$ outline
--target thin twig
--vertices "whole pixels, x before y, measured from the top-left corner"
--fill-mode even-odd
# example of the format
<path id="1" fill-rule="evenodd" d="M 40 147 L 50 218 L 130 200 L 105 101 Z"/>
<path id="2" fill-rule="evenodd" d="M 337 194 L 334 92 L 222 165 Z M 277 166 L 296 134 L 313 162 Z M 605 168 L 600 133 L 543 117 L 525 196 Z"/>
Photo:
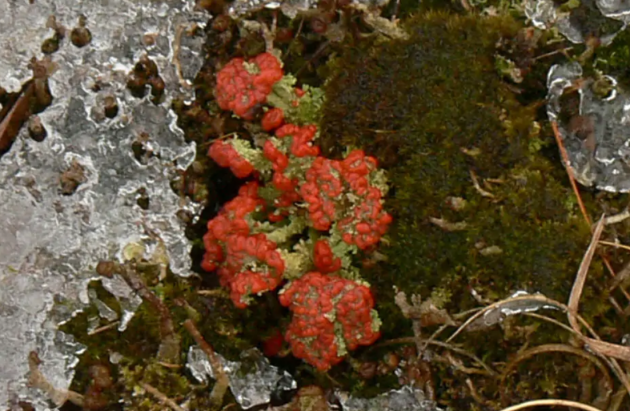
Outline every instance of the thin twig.
<path id="1" fill-rule="evenodd" d="M 60 407 L 68 401 L 68 400 L 79 407 L 83 407 L 84 401 L 83 395 L 70 390 L 62 390 L 55 388 L 42 373 L 39 368 L 41 361 L 35 351 L 29 352 L 28 363 L 29 370 L 28 381 L 29 385 L 44 392 L 49 399 L 58 407 Z"/>
<path id="2" fill-rule="evenodd" d="M 628 377 L 615 359 L 612 359 L 598 352 L 594 353 L 610 367 L 615 375 L 622 383 L 624 387 L 623 388 L 625 393 L 628 393 L 627 389 L 628 387 Z M 523 313 L 523 315 L 530 317 L 537 318 L 554 324 L 570 332 L 579 339 L 585 343 L 588 343 L 586 337 L 572 329 L 572 328 L 552 318 L 535 313 Z M 595 338 L 599 338 L 596 334 Z"/>
<path id="3" fill-rule="evenodd" d="M 571 47 L 568 47 L 561 49 L 556 50 L 540 55 L 533 58 L 532 61 L 535 61 L 548 57 L 561 53 L 565 53 L 573 49 L 572 45 Z"/>
<path id="4" fill-rule="evenodd" d="M 518 301 L 533 301 L 540 302 L 541 306 L 547 304 L 551 305 L 555 305 L 555 301 L 541 295 L 526 295 L 509 298 L 499 301 L 485 307 L 475 313 L 464 322 L 445 342 L 450 342 L 456 337 L 466 328 L 473 322 L 484 315 L 488 312 L 492 310 L 496 309 L 508 303 Z"/>
<path id="5" fill-rule="evenodd" d="M 560 134 L 557 122 L 554 119 L 551 123 L 555 138 L 571 185 L 576 197 L 579 207 L 584 218 L 588 225 L 592 227 L 592 221 L 586 210 L 585 206 L 583 202 L 576 182 L 570 167 L 570 161 L 565 147 Z M 614 278 L 616 274 L 606 256 L 602 255 L 601 257 L 610 275 Z M 622 292 L 626 298 L 630 301 L 630 295 L 624 289 Z M 613 300 L 616 309 L 619 305 Z"/>
<path id="6" fill-rule="evenodd" d="M 463 349 L 457 347 L 453 345 L 446 342 L 436 341 L 432 341 L 424 339 L 420 339 L 421 344 L 425 342 L 431 345 L 442 347 L 469 358 L 486 370 L 489 375 L 494 376 L 498 376 L 498 373 L 476 356 Z M 390 340 L 377 345 L 379 347 L 396 344 L 415 344 L 417 340 L 415 337 L 405 337 L 401 338 Z"/>
<path id="7" fill-rule="evenodd" d="M 558 126 L 556 121 L 551 121 L 552 127 L 557 144 L 559 148 L 565 169 L 568 175 L 571 186 L 576 196 L 580 210 L 588 224 L 591 225 L 592 221 L 590 218 L 582 201 L 578 187 L 570 167 L 570 161 L 566 149 L 564 145 L 559 131 Z"/>
<path id="8" fill-rule="evenodd" d="M 205 340 L 191 319 L 187 319 L 183 324 L 195 341 L 208 357 L 214 372 L 218 375 L 224 372 L 221 363 L 214 350 Z"/>
<path id="9" fill-rule="evenodd" d="M 116 327 L 120 322 L 121 321 L 115 321 L 113 322 L 95 329 L 94 330 L 87 333 L 88 336 L 92 336 L 111 329 Z"/>
<path id="10" fill-rule="evenodd" d="M 470 391 L 471 397 L 480 405 L 484 406 L 487 402 L 484 398 L 481 397 L 473 383 L 471 379 L 467 377 L 465 381 Z"/>
<path id="11" fill-rule="evenodd" d="M 22 124 L 26 120 L 30 114 L 29 105 L 29 101 L 33 95 L 33 86 L 31 82 L 24 90 L 4 118 L 0 123 L 0 151 L 8 149 L 17 135 Z"/>
<path id="12" fill-rule="evenodd" d="M 217 297 L 226 298 L 230 298 L 228 293 L 223 289 L 219 289 L 202 290 L 198 290 L 197 293 L 199 295 Z"/>
<path id="13" fill-rule="evenodd" d="M 582 293 L 589 267 L 596 250 L 604 225 L 604 217 L 603 214 L 595 228 L 592 239 L 580 265 L 569 299 L 567 310 L 569 321 L 572 327 L 576 332 L 581 333 L 578 322 L 578 311 L 579 301 Z M 611 357 L 610 361 L 617 374 L 625 388 L 630 394 L 630 382 L 627 376 L 616 360 L 630 361 L 630 347 L 606 342 L 601 340 L 593 331 L 589 330 L 595 338 L 584 337 L 592 350 L 603 356 Z"/>
<path id="14" fill-rule="evenodd" d="M 164 302 L 151 291 L 146 285 L 140 275 L 136 272 L 136 268 L 128 264 L 120 265 L 118 271 L 125 281 L 133 290 L 139 294 L 141 298 L 152 306 L 157 312 L 159 316 L 160 332 L 161 343 L 160 344 L 157 359 L 159 361 L 171 364 L 178 364 L 180 360 L 180 349 L 181 337 L 176 333 L 171 314 L 169 309 Z"/>
<path id="15" fill-rule="evenodd" d="M 608 225 L 620 223 L 630 218 L 630 210 L 626 208 L 626 209 L 621 212 L 617 214 L 606 217 L 605 222 L 606 225 Z"/>
<path id="16" fill-rule="evenodd" d="M 630 251 L 630 246 L 618 243 L 601 240 L 600 239 L 599 244 L 600 244 L 613 247 L 618 248 L 624 249 Z"/>
<path id="17" fill-rule="evenodd" d="M 163 404 L 175 411 L 187 411 L 181 407 L 176 403 L 164 394 L 154 387 L 144 382 L 140 384 L 145 390 Z"/>
<path id="18" fill-rule="evenodd" d="M 543 399 L 537 400 L 529 401 L 502 409 L 501 411 L 517 411 L 522 410 L 527 408 L 531 408 L 545 406 L 561 406 L 578 408 L 585 411 L 601 411 L 601 410 L 592 406 L 574 401 L 569 400 L 555 399 Z"/>
<path id="19" fill-rule="evenodd" d="M 183 325 L 187 330 L 201 349 L 207 356 L 213 371 L 216 381 L 210 396 L 212 402 L 218 407 L 222 402 L 228 387 L 229 387 L 229 380 L 225 371 L 213 348 L 207 343 L 194 323 L 191 319 L 187 319 Z"/>
<path id="20" fill-rule="evenodd" d="M 603 376 L 607 387 L 608 393 L 606 399 L 606 403 L 608 403 L 614 387 L 613 381 L 606 367 L 601 363 L 597 357 L 583 350 L 564 344 L 545 344 L 531 348 L 519 353 L 516 357 L 507 364 L 502 373 L 499 384 L 499 391 L 502 399 L 505 399 L 505 385 L 508 377 L 522 361 L 526 360 L 543 353 L 558 352 L 572 354 L 579 356 L 591 362 L 599 369 Z"/>

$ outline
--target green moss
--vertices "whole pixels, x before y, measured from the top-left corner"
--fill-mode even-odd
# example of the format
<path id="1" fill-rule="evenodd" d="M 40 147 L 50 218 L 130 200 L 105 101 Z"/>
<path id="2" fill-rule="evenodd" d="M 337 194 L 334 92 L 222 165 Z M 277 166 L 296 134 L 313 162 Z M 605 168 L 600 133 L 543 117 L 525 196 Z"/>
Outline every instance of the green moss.
<path id="1" fill-rule="evenodd" d="M 388 245 L 381 248 L 388 258 L 387 263 L 363 273 L 375 289 L 386 336 L 395 336 L 405 324 L 393 302 L 392 284 L 409 293 L 420 293 L 425 299 L 437 288 L 454 297 L 446 306 L 451 313 L 479 305 L 470 295 L 473 288 L 482 298 L 501 299 L 518 290 L 542 293 L 565 302 L 581 258 L 590 238 L 590 232 L 579 214 L 560 163 L 550 161 L 540 151 L 548 142 L 535 122 L 535 108 L 522 106 L 502 81 L 495 68 L 496 43 L 501 38 L 510 39 L 516 35 L 519 25 L 509 17 L 484 18 L 477 16 L 464 17 L 429 12 L 406 22 L 411 39 L 350 49 L 333 63 L 336 73 L 327 85 L 321 138 L 327 152 L 337 154 L 347 145 L 362 147 L 379 159 L 388 171 L 393 188 L 386 205 L 396 219 L 389 232 Z M 452 231 L 435 223 L 434 219 L 466 224 L 465 229 Z M 464 208 L 453 207 L 452 198 L 465 199 Z M 597 278 L 602 270 L 595 265 L 590 278 Z M 480 189 L 474 186 L 475 175 Z"/>
<path id="2" fill-rule="evenodd" d="M 604 73 L 618 77 L 621 83 L 625 85 L 630 85 L 630 30 L 626 29 L 618 34 L 609 46 L 598 48 L 594 56 L 594 67 Z"/>
<path id="3" fill-rule="evenodd" d="M 192 392 L 192 386 L 188 379 L 178 370 L 164 367 L 163 365 L 155 363 L 150 363 L 145 366 L 138 365 L 126 364 L 121 367 L 121 376 L 119 380 L 120 385 L 124 388 L 123 397 L 126 409 L 132 409 L 140 411 L 160 410 L 164 410 L 164 405 L 155 399 L 155 397 L 146 392 L 146 387 L 149 386 L 156 389 L 169 398 L 177 402 L 184 400 Z"/>

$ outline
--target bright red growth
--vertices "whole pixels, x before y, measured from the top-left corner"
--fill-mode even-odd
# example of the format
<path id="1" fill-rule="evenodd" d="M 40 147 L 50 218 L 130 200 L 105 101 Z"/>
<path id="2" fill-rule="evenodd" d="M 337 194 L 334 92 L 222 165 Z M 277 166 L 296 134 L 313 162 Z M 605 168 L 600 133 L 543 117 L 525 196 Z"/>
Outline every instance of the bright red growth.
<path id="1" fill-rule="evenodd" d="M 272 164 L 272 168 L 274 172 L 272 179 L 272 184 L 281 194 L 276 200 L 275 198 L 273 205 L 278 209 L 288 208 L 301 199 L 300 194 L 296 191 L 299 181 L 295 178 L 292 179 L 285 175 L 284 172 L 289 164 L 289 160 L 288 156 L 275 146 L 271 140 L 267 140 L 263 147 L 263 154 Z M 277 222 L 283 220 L 286 216 L 286 210 L 276 211 L 268 215 L 271 222 Z"/>
<path id="2" fill-rule="evenodd" d="M 290 284 L 279 297 L 281 304 L 288 307 L 293 313 L 293 318 L 284 338 L 290 343 L 293 355 L 306 361 L 320 370 L 324 371 L 343 360 L 339 353 L 339 344 L 343 343 L 348 351 L 355 349 L 360 345 L 370 345 L 378 339 L 381 334 L 373 328 L 374 321 L 372 309 L 374 304 L 370 289 L 353 281 L 333 276 L 324 275 L 318 272 L 310 272 Z"/>
<path id="3" fill-rule="evenodd" d="M 364 250 L 376 245 L 387 230 L 389 225 L 392 221 L 392 216 L 384 211 L 381 202 L 382 195 L 379 189 L 370 186 L 367 190 L 367 195 L 360 204 L 353 209 L 351 215 L 339 221 L 337 225 L 338 230 L 341 231 L 343 241 L 349 244 L 353 244 Z"/>
<path id="4" fill-rule="evenodd" d="M 222 167 L 229 167 L 235 176 L 239 178 L 244 178 L 250 175 L 255 170 L 252 164 L 241 156 L 236 150 L 233 145 L 228 142 L 220 140 L 215 140 L 210 147 L 208 154 L 214 161 Z"/>
<path id="5" fill-rule="evenodd" d="M 231 291 L 230 296 L 235 306 L 239 308 L 246 308 L 248 303 L 244 297 L 272 290 L 279 286 L 282 281 L 282 275 L 285 269 L 285 265 L 275 243 L 267 239 L 263 233 L 249 236 L 230 236 L 226 244 L 227 256 L 224 265 L 217 270 L 222 282 L 227 282 Z"/>
<path id="6" fill-rule="evenodd" d="M 281 126 L 284 122 L 284 114 L 281 108 L 272 108 L 266 112 L 263 116 L 261 123 L 263 130 L 267 131 L 271 131 L 276 129 Z"/>
<path id="7" fill-rule="evenodd" d="M 312 144 L 314 138 L 317 131 L 317 127 L 313 125 L 310 125 L 302 127 L 292 124 L 286 124 L 275 131 L 276 137 L 283 138 L 292 137 L 292 141 L 290 150 L 293 155 L 297 157 L 315 156 L 319 155 L 319 147 Z"/>
<path id="8" fill-rule="evenodd" d="M 368 156 L 366 156 L 362 150 L 353 150 L 342 162 L 342 174 L 345 180 L 358 195 L 364 195 L 369 187 L 368 175 L 377 169 L 377 162 L 375 158 Z"/>
<path id="9" fill-rule="evenodd" d="M 266 102 L 267 95 L 271 93 L 273 85 L 283 77 L 283 71 L 279 60 L 270 53 L 262 53 L 247 62 L 241 58 L 234 58 L 217 73 L 217 83 L 215 92 L 218 104 L 224 110 L 231 110 L 237 115 L 247 120 L 253 120 L 253 109 L 258 105 Z"/>
<path id="10" fill-rule="evenodd" d="M 300 186 L 300 192 L 304 200 L 308 205 L 309 216 L 311 220 L 313 227 L 318 230 L 325 231 L 329 229 L 336 215 L 335 200 L 343 193 L 343 185 L 339 177 L 341 169 L 339 161 L 327 159 L 322 157 L 317 157 L 306 174 L 306 182 Z"/>
<path id="11" fill-rule="evenodd" d="M 274 289 L 281 283 L 285 265 L 275 243 L 262 234 L 251 235 L 248 218 L 251 213 L 264 206 L 264 202 L 257 196 L 258 184 L 250 181 L 241 188 L 237 197 L 226 204 L 219 214 L 208 223 L 208 231 L 203 238 L 206 251 L 201 264 L 203 269 L 209 271 L 217 270 L 220 279 L 221 285 L 230 289 L 231 298 L 236 306 L 244 309 L 247 305 L 246 297 L 252 294 L 256 294 Z"/>
<path id="12" fill-rule="evenodd" d="M 325 239 L 319 239 L 314 246 L 313 255 L 314 263 L 317 269 L 321 272 L 325 274 L 330 273 L 337 271 L 341 268 L 342 262 L 340 258 L 335 256 L 330 246 L 329 242 Z"/>

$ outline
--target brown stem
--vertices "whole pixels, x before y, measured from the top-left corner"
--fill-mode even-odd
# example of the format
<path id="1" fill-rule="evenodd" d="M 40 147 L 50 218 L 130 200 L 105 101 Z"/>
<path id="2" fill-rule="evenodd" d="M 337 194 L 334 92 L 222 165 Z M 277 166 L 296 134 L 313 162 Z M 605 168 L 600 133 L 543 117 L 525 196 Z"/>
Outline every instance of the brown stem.
<path id="1" fill-rule="evenodd" d="M 194 323 L 191 319 L 187 319 L 183 324 L 184 326 L 208 358 L 216 379 L 216 382 L 211 393 L 211 401 L 217 409 L 222 404 L 224 396 L 229 386 L 229 380 L 222 365 L 213 348 L 207 343 Z"/>
<path id="2" fill-rule="evenodd" d="M 141 386 L 150 394 L 163 404 L 175 411 L 186 411 L 176 403 L 164 394 L 154 387 L 146 383 L 141 383 Z"/>
<path id="3" fill-rule="evenodd" d="M 162 341 L 157 356 L 158 361 L 173 364 L 179 364 L 180 358 L 180 336 L 176 333 L 169 308 L 165 305 L 163 301 L 152 292 L 146 285 L 140 275 L 136 272 L 135 268 L 125 265 L 120 267 L 119 272 L 128 285 L 156 310 L 160 318 L 160 336 Z"/>

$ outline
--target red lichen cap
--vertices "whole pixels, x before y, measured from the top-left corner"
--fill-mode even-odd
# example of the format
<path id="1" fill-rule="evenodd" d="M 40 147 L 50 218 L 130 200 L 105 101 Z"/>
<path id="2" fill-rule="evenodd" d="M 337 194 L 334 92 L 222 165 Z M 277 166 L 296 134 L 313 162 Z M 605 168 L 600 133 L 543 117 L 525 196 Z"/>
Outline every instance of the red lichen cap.
<path id="1" fill-rule="evenodd" d="M 276 129 L 281 126 L 284 122 L 284 114 L 281 108 L 272 108 L 266 112 L 263 116 L 261 123 L 263 130 L 267 131 L 271 131 Z"/>
<path id="2" fill-rule="evenodd" d="M 265 103 L 267 95 L 271 93 L 273 85 L 283 77 L 283 71 L 279 60 L 270 53 L 262 53 L 247 62 L 241 58 L 234 58 L 217 73 L 217 83 L 215 93 L 219 106 L 224 110 L 231 110 L 237 115 L 247 120 L 253 120 L 253 109 L 256 105 Z"/>
<path id="3" fill-rule="evenodd" d="M 363 150 L 354 150 L 341 162 L 342 174 L 343 178 L 358 195 L 364 195 L 369 187 L 368 175 L 377 169 L 377 162 L 375 158 L 368 156 L 366 156 Z"/>
<path id="4" fill-rule="evenodd" d="M 231 143 L 221 140 L 215 140 L 209 148 L 208 155 L 218 164 L 222 167 L 229 167 L 234 175 L 239 178 L 247 178 L 254 170 L 253 165 L 239 154 Z"/>
<path id="5" fill-rule="evenodd" d="M 251 226 L 247 219 L 252 212 L 264 208 L 264 202 L 258 195 L 259 186 L 257 182 L 248 182 L 240 188 L 238 196 L 226 204 L 217 216 L 208 222 L 208 231 L 203 238 L 206 251 L 202 261 L 202 269 L 209 271 L 217 270 L 222 285 L 231 289 L 231 295 L 237 306 L 242 307 L 246 305 L 243 297 L 275 288 L 280 284 L 284 268 L 284 262 L 276 248 L 276 244 L 268 239 L 264 234 L 250 235 Z M 247 271 L 244 267 L 248 264 L 257 264 L 262 272 Z"/>
<path id="6" fill-rule="evenodd" d="M 352 215 L 340 220 L 337 224 L 337 228 L 341 233 L 343 241 L 348 244 L 355 245 L 361 249 L 365 250 L 377 244 L 386 232 L 392 220 L 392 216 L 383 210 L 381 199 L 382 194 L 376 187 L 369 187 L 367 190 L 368 195 L 352 210 Z"/>
<path id="7" fill-rule="evenodd" d="M 360 345 L 371 345 L 381 334 L 374 328 L 373 308 L 374 302 L 369 288 L 356 282 L 338 277 L 324 275 L 319 272 L 310 272 L 290 284 L 279 297 L 281 304 L 288 307 L 293 313 L 293 319 L 284 337 L 289 342 L 294 356 L 303 359 L 323 372 L 343 359 L 339 352 L 341 342 L 349 351 Z"/>
<path id="8" fill-rule="evenodd" d="M 329 229 L 336 216 L 335 200 L 343 193 L 343 184 L 339 177 L 340 164 L 339 161 L 327 159 L 322 157 L 317 157 L 309 169 L 306 173 L 306 182 L 300 186 L 300 193 L 308 206 L 309 217 L 314 228 L 321 231 L 325 231 Z"/>
<path id="9" fill-rule="evenodd" d="M 317 131 L 317 127 L 313 125 L 310 125 L 302 127 L 292 124 L 286 124 L 276 130 L 276 137 L 283 138 L 292 137 L 292 141 L 290 150 L 293 155 L 297 157 L 317 156 L 320 152 L 319 147 L 312 144 L 314 138 Z"/>
<path id="10" fill-rule="evenodd" d="M 321 272 L 326 274 L 331 273 L 337 271 L 341 268 L 342 262 L 340 258 L 335 256 L 327 239 L 319 239 L 314 246 L 313 255 L 314 263 L 317 269 Z"/>

